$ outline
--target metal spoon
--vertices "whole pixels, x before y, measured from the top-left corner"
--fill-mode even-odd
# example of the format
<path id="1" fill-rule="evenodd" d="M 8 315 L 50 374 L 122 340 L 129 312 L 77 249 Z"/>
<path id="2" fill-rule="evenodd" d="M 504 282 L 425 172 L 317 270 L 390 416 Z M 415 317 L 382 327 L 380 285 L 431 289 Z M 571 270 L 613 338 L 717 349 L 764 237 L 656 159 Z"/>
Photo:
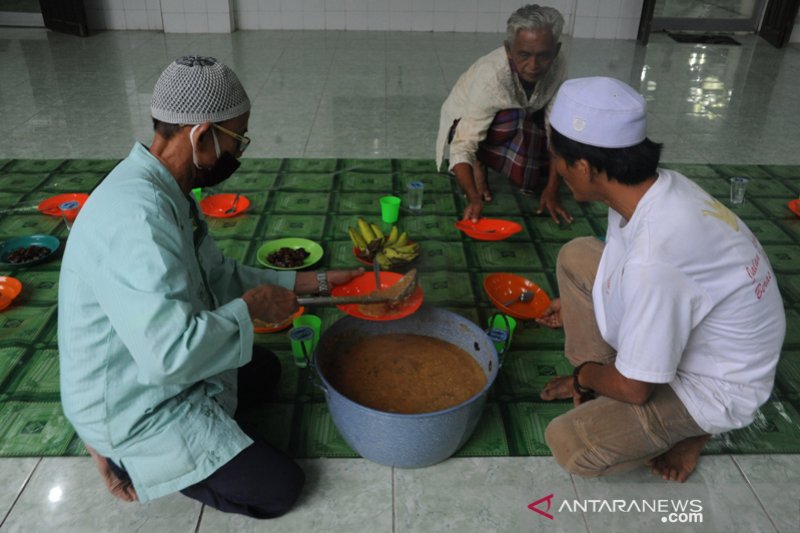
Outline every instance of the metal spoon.
<path id="1" fill-rule="evenodd" d="M 373 269 L 375 278 L 376 286 L 376 290 L 380 290 L 381 288 L 380 277 L 380 268 L 379 263 L 376 257 L 373 257 Z"/>
<path id="2" fill-rule="evenodd" d="M 318 296 L 314 296 L 298 297 L 297 300 L 300 305 L 311 305 L 326 306 L 360 303 L 398 302 L 409 298 L 413 293 L 417 286 L 416 269 L 412 269 L 393 285 L 385 289 L 378 290 L 368 294 L 351 296 L 330 296 L 326 297 Z"/>
<path id="3" fill-rule="evenodd" d="M 517 298 L 512 300 L 502 303 L 503 306 L 508 307 L 517 303 L 526 303 L 532 301 L 534 298 L 534 293 L 523 288 L 520 294 Z"/>
<path id="4" fill-rule="evenodd" d="M 241 193 L 236 193 L 231 206 L 223 213 L 227 214 L 234 213 L 236 210 L 237 204 Z"/>

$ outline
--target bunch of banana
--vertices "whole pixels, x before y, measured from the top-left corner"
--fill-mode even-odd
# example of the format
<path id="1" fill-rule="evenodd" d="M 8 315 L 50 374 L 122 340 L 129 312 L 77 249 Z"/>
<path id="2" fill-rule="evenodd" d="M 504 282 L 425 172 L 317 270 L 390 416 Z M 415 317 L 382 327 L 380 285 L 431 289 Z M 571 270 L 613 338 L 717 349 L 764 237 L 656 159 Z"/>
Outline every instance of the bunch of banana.
<path id="1" fill-rule="evenodd" d="M 393 267 L 406 263 L 414 259 L 419 255 L 420 244 L 409 242 L 407 231 L 400 232 L 396 225 L 393 225 L 389 234 L 385 235 L 379 226 L 360 217 L 358 217 L 358 229 L 348 226 L 348 234 L 362 259 L 370 261 L 377 261 L 382 269 L 389 270 Z"/>

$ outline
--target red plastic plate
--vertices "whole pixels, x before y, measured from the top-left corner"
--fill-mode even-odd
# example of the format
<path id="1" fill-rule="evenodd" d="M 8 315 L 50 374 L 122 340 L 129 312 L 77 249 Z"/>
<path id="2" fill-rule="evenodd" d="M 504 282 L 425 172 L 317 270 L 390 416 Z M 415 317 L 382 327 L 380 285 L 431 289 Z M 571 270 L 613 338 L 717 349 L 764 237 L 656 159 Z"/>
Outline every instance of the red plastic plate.
<path id="1" fill-rule="evenodd" d="M 788 204 L 789 209 L 796 215 L 800 218 L 800 197 L 799 199 L 795 199 L 790 201 Z"/>
<path id="2" fill-rule="evenodd" d="M 250 204 L 249 200 L 244 195 L 240 195 L 234 211 L 230 213 L 226 211 L 231 208 L 236 195 L 231 193 L 225 193 L 209 196 L 200 201 L 201 210 L 205 215 L 210 217 L 225 218 L 232 217 L 240 214 L 246 210 Z"/>
<path id="3" fill-rule="evenodd" d="M 485 277 L 483 283 L 484 289 L 494 305 L 504 313 L 519 319 L 534 319 L 540 317 L 550 305 L 550 298 L 537 284 L 521 276 L 509 273 L 495 273 Z M 507 306 L 503 304 L 519 297 L 523 289 L 534 293 L 534 298 L 528 302 L 515 302 Z"/>
<path id="4" fill-rule="evenodd" d="M 301 306 L 295 313 L 283 321 L 276 323 L 270 323 L 260 327 L 256 327 L 254 323 L 254 332 L 261 334 L 277 332 L 287 328 L 293 323 L 293 321 L 304 313 L 305 308 Z"/>
<path id="5" fill-rule="evenodd" d="M 22 290 L 22 284 L 18 279 L 8 276 L 0 276 L 0 310 L 7 308 L 20 293 Z"/>
<path id="6" fill-rule="evenodd" d="M 48 198 L 42 201 L 38 206 L 38 210 L 45 215 L 55 216 L 60 217 L 62 214 L 59 206 L 64 203 L 72 201 L 77 201 L 80 205 L 78 212 L 90 195 L 83 193 L 65 193 Z M 69 217 L 73 219 L 78 215 L 76 211 L 75 216 Z"/>
<path id="7" fill-rule="evenodd" d="M 408 300 L 393 313 L 377 317 L 364 314 L 359 309 L 359 304 L 353 304 L 337 305 L 338 308 L 347 314 L 362 319 L 376 321 L 385 321 L 403 318 L 415 312 L 421 305 L 423 301 L 423 293 L 419 284 Z M 376 289 L 375 277 L 373 272 L 367 272 L 345 284 L 334 287 L 331 292 L 331 296 L 349 296 L 368 295 Z M 390 287 L 399 281 L 403 274 L 392 272 L 380 271 L 381 290 Z"/>
<path id="8" fill-rule="evenodd" d="M 468 220 L 460 220 L 455 224 L 456 228 L 460 230 L 472 238 L 478 240 L 492 241 L 503 240 L 523 230 L 521 225 L 513 221 L 501 219 L 482 218 L 474 223 Z"/>

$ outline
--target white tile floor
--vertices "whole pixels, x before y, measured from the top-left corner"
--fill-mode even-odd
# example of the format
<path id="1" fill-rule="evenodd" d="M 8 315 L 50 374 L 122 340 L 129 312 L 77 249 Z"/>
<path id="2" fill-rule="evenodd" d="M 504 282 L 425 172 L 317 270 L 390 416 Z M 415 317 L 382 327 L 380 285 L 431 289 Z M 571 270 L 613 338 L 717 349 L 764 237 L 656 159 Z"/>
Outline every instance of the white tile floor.
<path id="1" fill-rule="evenodd" d="M 151 32 L 104 32 L 84 40 L 39 30 L 0 28 L 0 115 L 3 125 L 0 158 L 122 158 L 135 140 L 150 142 L 149 100 L 153 84 L 163 67 L 180 54 L 212 54 L 238 72 L 254 103 L 250 124 L 250 157 L 300 157 L 433 158 L 439 107 L 455 80 L 473 60 L 501 43 L 502 35 L 369 32 L 240 32 L 230 35 L 169 35 Z M 581 479 L 564 474 L 550 458 L 453 459 L 422 470 L 395 470 L 363 460 L 302 460 L 309 481 L 298 508 L 278 520 L 263 522 L 225 515 L 177 495 L 144 505 L 122 504 L 106 494 L 88 458 L 0 459 L 0 529 L 11 532 L 184 531 L 268 531 L 417 532 L 621 531 L 788 532 L 800 530 L 800 463 L 796 456 L 704 456 L 696 473 L 683 485 L 661 482 L 644 469 L 608 479 Z M 565 40 L 570 76 L 612 75 L 636 86 L 649 100 L 649 136 L 665 145 L 664 162 L 800 164 L 797 88 L 800 84 L 800 45 L 777 50 L 754 36 L 740 36 L 743 47 L 676 44 L 663 35 L 654 35 L 646 49 L 630 41 Z M 615 512 L 590 506 L 597 501 L 664 501 L 667 506 L 698 499 L 703 523 L 671 523 L 665 512 Z M 551 520 L 528 509 L 528 504 L 552 494 Z M 584 511 L 563 507 L 574 502 L 589 507 Z M 697 520 L 697 516 L 677 515 L 676 519 Z M 535 507 L 547 512 L 547 500 Z"/>

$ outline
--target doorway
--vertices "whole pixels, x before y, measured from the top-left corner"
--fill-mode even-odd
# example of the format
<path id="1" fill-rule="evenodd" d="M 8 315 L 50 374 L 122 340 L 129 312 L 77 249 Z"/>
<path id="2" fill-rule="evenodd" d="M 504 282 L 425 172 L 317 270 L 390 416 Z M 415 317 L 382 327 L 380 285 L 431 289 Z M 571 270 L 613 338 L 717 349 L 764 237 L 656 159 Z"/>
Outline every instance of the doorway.
<path id="1" fill-rule="evenodd" d="M 643 45 L 647 45 L 651 31 L 681 31 L 703 33 L 710 38 L 716 37 L 709 32 L 738 32 L 757 33 L 777 48 L 781 48 L 789 42 L 795 19 L 800 8 L 800 0 L 704 0 L 700 1 L 684 0 L 644 0 L 637 37 L 638 42 Z M 685 34 L 686 38 L 693 34 Z"/>
<path id="2" fill-rule="evenodd" d="M 651 31 L 669 30 L 731 32 L 756 32 L 767 0 L 655 0 L 653 8 L 653 16 L 651 26 Z"/>
<path id="3" fill-rule="evenodd" d="M 40 5 L 38 0 L 0 0 L 0 26 L 44 27 L 44 20 L 41 11 Z"/>
<path id="4" fill-rule="evenodd" d="M 85 37 L 89 35 L 83 0 L 0 0 L 0 26 L 17 26 L 47 28 L 51 30 Z"/>

